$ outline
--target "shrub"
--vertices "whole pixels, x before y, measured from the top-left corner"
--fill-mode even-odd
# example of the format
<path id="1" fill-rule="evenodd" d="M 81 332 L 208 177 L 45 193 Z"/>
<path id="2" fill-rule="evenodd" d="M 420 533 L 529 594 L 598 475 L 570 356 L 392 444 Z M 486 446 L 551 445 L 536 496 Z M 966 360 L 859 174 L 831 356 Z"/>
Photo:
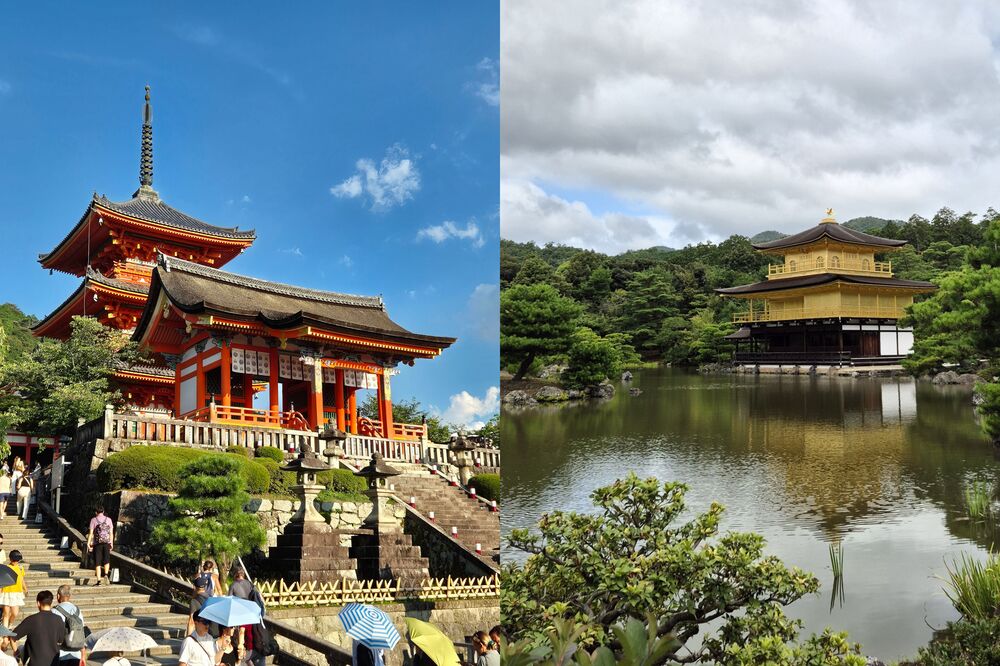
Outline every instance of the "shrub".
<path id="1" fill-rule="evenodd" d="M 220 454 L 191 448 L 167 446 L 132 446 L 125 450 L 111 455 L 99 467 L 96 473 L 98 485 L 101 491 L 106 492 L 132 488 L 142 488 L 172 492 L 178 491 L 182 482 L 181 468 L 187 464 L 206 456 L 220 455 L 237 461 L 236 469 L 243 478 L 249 493 L 265 493 L 270 485 L 270 476 L 267 469 L 257 461 L 253 461 L 238 453 Z"/>
<path id="2" fill-rule="evenodd" d="M 317 477 L 317 481 L 329 490 L 337 493 L 356 494 L 363 493 L 367 488 L 366 480 L 361 477 L 356 476 L 353 472 L 347 469 L 334 469 L 322 472 Z"/>
<path id="3" fill-rule="evenodd" d="M 974 621 L 985 620 L 997 616 L 1000 611 L 1000 557 L 991 554 L 984 563 L 963 553 L 960 560 L 955 561 L 952 566 L 946 566 L 948 571 L 947 586 L 945 593 L 957 611 L 967 620 Z"/>
<path id="4" fill-rule="evenodd" d="M 275 494 L 284 495 L 289 494 L 290 490 L 286 483 L 286 472 L 282 472 L 279 468 L 279 463 L 269 457 L 261 457 L 256 459 L 257 464 L 261 465 L 267 470 L 269 478 L 268 491 Z"/>
<path id="5" fill-rule="evenodd" d="M 919 655 L 913 663 L 923 666 L 977 666 L 1000 663 L 1000 644 L 996 638 L 1000 633 L 1000 617 L 972 622 L 963 620 L 955 623 L 949 623 L 944 631 L 938 633 L 928 646 L 919 650 Z"/>
<path id="6" fill-rule="evenodd" d="M 269 459 L 274 461 L 279 464 L 283 463 L 285 459 L 283 451 L 277 447 L 269 446 L 264 446 L 256 449 L 256 457 L 259 459 Z"/>
<path id="7" fill-rule="evenodd" d="M 249 459 L 253 457 L 253 452 L 249 447 L 237 445 L 234 445 L 227 447 L 226 452 L 231 454 L 235 454 Z"/>
<path id="8" fill-rule="evenodd" d="M 493 500 L 500 501 L 500 476 L 497 474 L 479 474 L 471 478 L 468 484 L 469 488 L 475 488 L 478 495 L 487 500 Z"/>

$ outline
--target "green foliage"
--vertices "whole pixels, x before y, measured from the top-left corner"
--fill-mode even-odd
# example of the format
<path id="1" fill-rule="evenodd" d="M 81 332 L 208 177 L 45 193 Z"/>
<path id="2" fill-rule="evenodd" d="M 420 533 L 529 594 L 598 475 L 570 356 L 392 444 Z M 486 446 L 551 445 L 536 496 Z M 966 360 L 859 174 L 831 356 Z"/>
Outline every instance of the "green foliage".
<path id="1" fill-rule="evenodd" d="M 109 387 L 108 377 L 118 364 L 134 362 L 140 358 L 136 345 L 129 341 L 127 334 L 103 326 L 95 318 L 73 317 L 71 337 L 65 341 L 43 340 L 21 358 L 3 362 L 0 366 L 0 413 L 5 414 L 4 420 L 23 431 L 56 436 L 73 434 L 79 419 L 90 420 L 102 414 L 106 403 L 120 402 L 121 397 Z"/>
<path id="2" fill-rule="evenodd" d="M 620 647 L 617 655 L 604 645 L 591 652 L 581 649 L 578 643 L 585 629 L 570 620 L 556 619 L 541 641 L 522 640 L 516 643 L 502 645 L 501 660 L 506 666 L 525 666 L 534 665 L 547 666 L 564 665 L 574 662 L 578 666 L 653 666 L 663 663 L 664 658 L 676 652 L 680 648 L 679 641 L 671 635 L 658 636 L 656 618 L 651 616 L 645 623 L 631 617 L 622 624 L 612 627 L 613 634 Z"/>
<path id="3" fill-rule="evenodd" d="M 679 298 L 675 292 L 668 273 L 664 267 L 660 266 L 635 273 L 626 288 L 626 296 L 620 309 L 621 315 L 618 322 L 619 330 L 628 331 L 636 348 L 642 353 L 648 356 L 662 354 L 664 350 L 658 335 L 663 320 L 678 312 Z"/>
<path id="4" fill-rule="evenodd" d="M 141 488 L 175 492 L 180 489 L 183 479 L 182 469 L 187 465 L 208 456 L 221 457 L 235 461 L 236 469 L 246 489 L 253 493 L 263 493 L 269 489 L 270 479 L 267 469 L 257 461 L 248 459 L 245 455 L 236 453 L 218 454 L 191 448 L 167 446 L 132 446 L 107 458 L 96 470 L 97 485 L 104 493 L 124 489 Z"/>
<path id="5" fill-rule="evenodd" d="M 566 386 L 581 387 L 598 384 L 610 376 L 614 375 L 621 365 L 621 356 L 618 345 L 608 339 L 602 338 L 589 328 L 579 328 L 572 334 L 568 354 L 568 367 L 563 373 L 561 379 Z"/>
<path id="6" fill-rule="evenodd" d="M 253 450 L 249 447 L 237 445 L 233 445 L 226 448 L 226 452 L 232 454 L 238 455 L 249 459 L 253 457 Z"/>
<path id="7" fill-rule="evenodd" d="M 0 365 L 10 362 L 18 361 L 31 353 L 37 345 L 39 341 L 29 329 L 37 323 L 36 317 L 24 314 L 18 307 L 11 303 L 0 304 L 0 328 L 4 333 L 4 344 L 0 346 Z"/>
<path id="8" fill-rule="evenodd" d="M 979 621 L 1000 616 L 1000 559 L 995 555 L 989 555 L 986 561 L 981 561 L 962 553 L 960 560 L 954 561 L 952 565 L 947 567 L 947 574 L 945 594 L 964 620 Z"/>
<path id="9" fill-rule="evenodd" d="M 256 449 L 255 454 L 258 459 L 269 459 L 274 461 L 279 464 L 283 463 L 285 459 L 284 452 L 279 448 L 271 446 L 264 446 Z"/>
<path id="10" fill-rule="evenodd" d="M 988 517 L 992 511 L 992 489 L 991 485 L 985 482 L 973 482 L 966 487 L 965 492 L 965 500 L 967 512 L 970 518 L 977 520 L 982 520 Z"/>
<path id="11" fill-rule="evenodd" d="M 545 284 L 515 285 L 501 292 L 500 314 L 503 324 L 501 334 L 502 355 L 505 361 L 520 364 L 514 378 L 521 379 L 537 355 L 558 353 L 564 349 L 575 328 L 575 323 L 581 312 L 581 307 L 571 300 L 560 295 L 552 286 Z"/>
<path id="12" fill-rule="evenodd" d="M 487 440 L 495 446 L 499 447 L 500 443 L 499 412 L 492 416 L 480 429 L 477 434 Z"/>
<path id="13" fill-rule="evenodd" d="M 843 576 L 844 564 L 844 555 L 843 544 L 840 542 L 829 544 L 829 553 L 832 571 L 835 578 L 840 578 Z"/>
<path id="14" fill-rule="evenodd" d="M 1000 618 L 995 617 L 976 621 L 961 621 L 948 624 L 944 631 L 938 632 L 928 646 L 920 649 L 914 665 L 927 666 L 994 666 L 1000 663 L 1000 642 L 996 639 L 1000 634 Z"/>
<path id="15" fill-rule="evenodd" d="M 1000 442 L 1000 384 L 993 382 L 980 382 L 975 385 L 975 392 L 979 399 L 976 409 L 980 419 L 981 426 L 985 434 L 991 438 L 994 443 Z"/>
<path id="16" fill-rule="evenodd" d="M 471 488 L 475 488 L 478 495 L 487 500 L 495 500 L 500 503 L 501 481 L 500 474 L 479 474 L 472 477 L 467 485 Z"/>
<path id="17" fill-rule="evenodd" d="M 802 623 L 786 617 L 780 608 L 820 589 L 815 577 L 765 554 L 763 537 L 750 533 L 718 533 L 723 508 L 715 503 L 704 513 L 688 517 L 685 501 L 686 485 L 630 476 L 591 494 L 597 510 L 593 515 L 558 511 L 542 516 L 536 531 L 513 530 L 509 545 L 530 554 L 522 566 L 513 563 L 502 568 L 501 603 L 504 624 L 512 638 L 542 645 L 553 622 L 571 620 L 581 627 L 575 640 L 588 651 L 603 645 L 617 651 L 614 628 L 631 618 L 641 620 L 650 615 L 657 617 L 656 636 L 674 638 L 700 660 L 722 664 L 865 664 L 842 634 L 826 633 L 791 646 Z M 671 647 L 665 663 L 678 663 L 679 647 Z M 699 646 L 687 644 L 696 633 L 703 636 Z"/>
<path id="18" fill-rule="evenodd" d="M 156 523 L 150 539 L 151 544 L 159 550 L 165 561 L 176 566 L 193 566 L 206 559 L 215 559 L 223 573 L 228 572 L 233 561 L 266 543 L 266 535 L 256 516 L 245 512 L 243 508 L 249 500 L 239 458 L 233 455 L 205 455 L 185 465 L 180 471 L 182 481 L 176 497 L 169 501 L 170 515 Z"/>
<path id="19" fill-rule="evenodd" d="M 448 443 L 453 427 L 442 422 L 438 417 L 430 415 L 414 397 L 407 400 L 393 401 L 393 422 L 398 423 L 420 424 L 425 418 L 428 429 L 428 436 L 430 440 L 439 443 Z M 372 393 L 367 396 L 358 408 L 359 415 L 372 419 L 379 419 L 378 399 L 377 395 Z"/>

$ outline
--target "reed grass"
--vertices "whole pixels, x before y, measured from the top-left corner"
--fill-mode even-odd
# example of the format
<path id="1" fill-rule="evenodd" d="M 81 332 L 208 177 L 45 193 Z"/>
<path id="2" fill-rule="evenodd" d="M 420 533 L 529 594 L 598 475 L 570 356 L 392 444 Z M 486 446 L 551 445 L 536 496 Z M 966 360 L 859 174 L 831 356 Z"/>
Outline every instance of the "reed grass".
<path id="1" fill-rule="evenodd" d="M 967 513 L 971 519 L 978 520 L 982 520 L 990 517 L 992 510 L 992 490 L 991 485 L 985 482 L 974 482 L 965 488 L 965 497 Z"/>
<path id="2" fill-rule="evenodd" d="M 835 580 L 843 577 L 844 557 L 843 545 L 839 542 L 829 544 L 829 552 L 831 564 Z"/>
<path id="3" fill-rule="evenodd" d="M 1000 611 L 1000 558 L 991 553 L 984 563 L 963 553 L 960 560 L 953 561 L 952 567 L 946 564 L 947 572 L 945 594 L 963 618 L 971 621 L 986 620 L 997 616 Z"/>

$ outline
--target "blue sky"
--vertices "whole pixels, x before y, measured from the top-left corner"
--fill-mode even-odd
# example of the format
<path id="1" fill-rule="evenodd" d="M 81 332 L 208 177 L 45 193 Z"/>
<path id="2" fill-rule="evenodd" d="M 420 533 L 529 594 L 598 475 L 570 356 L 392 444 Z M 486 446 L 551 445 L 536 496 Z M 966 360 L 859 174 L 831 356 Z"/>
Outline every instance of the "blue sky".
<path id="1" fill-rule="evenodd" d="M 220 5 L 201 3 L 122 3 L 107 7 L 45 2 L 6 8 L 0 48 L 0 196 L 4 235 L 0 297 L 41 318 L 75 289 L 77 278 L 45 272 L 36 262 L 37 253 L 50 250 L 80 218 L 94 189 L 114 200 L 126 200 L 137 187 L 143 86 L 151 85 L 154 114 L 154 186 L 168 204 L 213 224 L 257 229 L 256 245 L 225 267 L 233 271 L 309 287 L 382 296 L 393 319 L 414 331 L 460 338 L 441 358 L 402 368 L 393 386 L 394 398 L 415 397 L 454 420 L 475 422 L 495 411 L 498 361 L 499 117 L 499 11 L 493 3 L 297 3 L 281 8 L 262 2 Z"/>

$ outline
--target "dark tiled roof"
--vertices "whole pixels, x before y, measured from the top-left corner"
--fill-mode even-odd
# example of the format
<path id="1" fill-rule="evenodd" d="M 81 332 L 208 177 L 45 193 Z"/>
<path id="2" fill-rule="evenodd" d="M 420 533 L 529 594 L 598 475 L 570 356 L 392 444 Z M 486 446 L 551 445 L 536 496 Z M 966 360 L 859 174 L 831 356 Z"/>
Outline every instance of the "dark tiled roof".
<path id="1" fill-rule="evenodd" d="M 449 346 L 456 339 L 412 333 L 390 319 L 380 297 L 353 295 L 309 289 L 253 278 L 211 268 L 192 262 L 160 255 L 159 265 L 154 271 L 149 301 L 133 338 L 141 341 L 161 288 L 175 306 L 187 313 L 217 315 L 241 321 L 257 322 L 278 330 L 308 325 L 349 333 L 374 334 L 379 338 L 406 343 L 426 343 L 441 348 Z"/>
<path id="2" fill-rule="evenodd" d="M 238 227 L 229 228 L 214 226 L 187 215 L 166 204 L 157 197 L 138 195 L 127 201 L 121 202 L 114 202 L 101 195 L 94 200 L 96 204 L 127 216 L 142 219 L 177 228 L 219 237 L 251 240 L 255 238 L 254 230 L 240 231 Z"/>
<path id="3" fill-rule="evenodd" d="M 754 244 L 754 248 L 760 250 L 771 250 L 797 246 L 817 241 L 825 237 L 835 241 L 852 244 L 872 246 L 891 247 L 899 247 L 905 245 L 906 241 L 883 238 L 858 231 L 833 223 L 821 223 L 804 231 L 769 242 Z"/>
<path id="4" fill-rule="evenodd" d="M 936 285 L 929 282 L 877 277 L 868 277 L 830 273 L 819 274 L 800 277 L 771 280 L 728 288 L 715 289 L 716 293 L 727 295 L 735 295 L 772 292 L 802 287 L 816 286 L 839 281 L 853 284 L 868 285 L 893 288 L 914 288 L 932 290 L 937 289 Z"/>
<path id="5" fill-rule="evenodd" d="M 135 283 L 116 279 L 105 276 L 91 267 L 87 267 L 86 272 L 86 280 L 105 285 L 114 288 L 138 294 L 147 294 L 149 289 L 149 284 Z"/>
<path id="6" fill-rule="evenodd" d="M 175 378 L 175 372 L 169 368 L 144 364 L 132 364 L 118 363 L 115 367 L 116 370 L 126 372 L 172 378 Z"/>

